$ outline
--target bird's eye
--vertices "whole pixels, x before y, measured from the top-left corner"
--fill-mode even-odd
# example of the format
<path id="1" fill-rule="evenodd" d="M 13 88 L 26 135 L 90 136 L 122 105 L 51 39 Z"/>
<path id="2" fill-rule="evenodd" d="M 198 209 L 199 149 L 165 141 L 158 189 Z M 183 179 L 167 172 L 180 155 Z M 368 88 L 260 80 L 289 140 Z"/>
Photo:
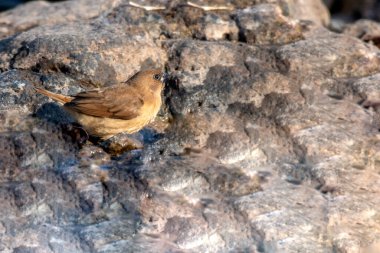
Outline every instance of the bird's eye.
<path id="1" fill-rule="evenodd" d="M 161 79 L 161 75 L 159 74 L 154 74 L 153 77 L 155 80 L 160 80 Z"/>

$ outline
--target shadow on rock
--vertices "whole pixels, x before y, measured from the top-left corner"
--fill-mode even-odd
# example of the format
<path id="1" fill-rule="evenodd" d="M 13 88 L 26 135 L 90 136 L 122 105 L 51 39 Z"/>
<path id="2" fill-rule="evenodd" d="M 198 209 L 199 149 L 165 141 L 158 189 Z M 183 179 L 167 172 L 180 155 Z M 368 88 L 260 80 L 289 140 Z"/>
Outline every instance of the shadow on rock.
<path id="1" fill-rule="evenodd" d="M 61 129 L 64 135 L 71 137 L 72 140 L 80 145 L 84 144 L 88 140 L 94 144 L 99 146 L 108 153 L 114 156 L 118 156 L 125 152 L 137 149 L 143 149 L 144 145 L 148 145 L 153 143 L 159 139 L 161 135 L 157 133 L 154 129 L 147 128 L 140 131 L 138 133 L 130 134 L 121 133 L 107 140 L 103 140 L 95 136 L 89 136 L 83 127 L 74 121 L 69 114 L 60 106 L 54 103 L 46 103 L 39 108 L 35 114 L 36 117 L 47 121 L 56 125 Z"/>
<path id="2" fill-rule="evenodd" d="M 75 122 L 73 120 L 67 112 L 61 107 L 55 103 L 46 103 L 39 108 L 35 114 L 38 118 L 43 119 L 56 124 L 67 124 Z"/>
<path id="3" fill-rule="evenodd" d="M 89 136 L 85 130 L 79 124 L 74 121 L 71 117 L 63 108 L 58 105 L 54 103 L 47 103 L 43 105 L 36 111 L 35 116 L 40 119 L 46 120 L 48 122 L 55 124 L 58 128 L 62 129 L 62 133 L 66 136 L 71 137 L 72 141 L 77 143 L 80 145 L 85 143 L 89 138 Z"/>

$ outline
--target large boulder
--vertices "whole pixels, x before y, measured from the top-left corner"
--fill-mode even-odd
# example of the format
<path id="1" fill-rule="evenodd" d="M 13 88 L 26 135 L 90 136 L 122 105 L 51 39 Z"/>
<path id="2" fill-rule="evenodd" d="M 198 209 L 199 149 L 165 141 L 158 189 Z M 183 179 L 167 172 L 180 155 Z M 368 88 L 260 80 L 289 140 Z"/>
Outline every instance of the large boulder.
<path id="1" fill-rule="evenodd" d="M 205 1 L 201 4 L 230 6 L 234 10 L 206 12 L 188 5 L 183 1 L 144 1 L 148 5 L 164 5 L 166 10 L 148 11 L 133 7 L 126 1 L 101 1 L 96 8 L 92 1 L 78 0 L 58 3 L 34 2 L 0 14 L 0 149 L 0 216 L 0 252 L 353 252 L 378 252 L 380 244 L 380 175 L 380 111 L 376 104 L 380 99 L 380 50 L 348 34 L 336 34 L 323 27 L 330 19 L 321 1 L 223 1 Z M 133 137 L 144 143 L 144 149 L 113 153 L 103 142 L 83 142 L 83 132 L 59 106 L 45 97 L 35 94 L 33 86 L 41 86 L 58 93 L 73 94 L 85 89 L 109 85 L 125 80 L 138 70 L 160 66 L 172 74 L 163 96 L 164 104 L 155 122 Z M 110 141 L 118 142 L 123 136 Z"/>

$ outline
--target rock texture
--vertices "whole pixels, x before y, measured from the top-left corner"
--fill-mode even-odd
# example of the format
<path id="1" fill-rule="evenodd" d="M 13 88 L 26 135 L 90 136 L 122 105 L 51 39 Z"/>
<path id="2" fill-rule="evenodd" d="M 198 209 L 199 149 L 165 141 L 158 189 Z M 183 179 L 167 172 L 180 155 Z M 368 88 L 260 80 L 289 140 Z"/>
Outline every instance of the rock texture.
<path id="1" fill-rule="evenodd" d="M 338 0 L 323 0 L 331 10 L 333 18 L 335 18 L 347 21 L 353 21 L 353 20 L 366 18 L 367 19 L 373 19 L 379 21 L 380 19 L 379 11 L 380 9 L 380 2 L 376 0 L 365 0 L 361 1 L 349 0 L 342 1 Z"/>
<path id="2" fill-rule="evenodd" d="M 151 1 L 151 5 L 164 4 L 165 10 L 149 12 L 129 5 L 127 1 L 103 1 L 97 6 L 86 0 L 57 3 L 34 2 L 0 14 L 0 171 L 0 252 L 274 252 L 380 252 L 380 109 L 376 104 L 380 99 L 380 52 L 378 48 L 357 38 L 355 33 L 336 34 L 321 26 L 329 22 L 328 13 L 320 1 L 242 1 L 208 1 L 215 4 L 232 6 L 235 10 L 205 12 L 179 1 Z M 144 143 L 144 149 L 116 153 L 109 150 L 114 144 L 83 142 L 83 133 L 60 107 L 33 91 L 33 84 L 53 91 L 68 94 L 125 80 L 136 71 L 151 67 L 164 67 L 173 75 L 163 95 L 165 103 L 156 122 L 133 137 Z M 115 143 L 124 136 L 113 139 Z"/>

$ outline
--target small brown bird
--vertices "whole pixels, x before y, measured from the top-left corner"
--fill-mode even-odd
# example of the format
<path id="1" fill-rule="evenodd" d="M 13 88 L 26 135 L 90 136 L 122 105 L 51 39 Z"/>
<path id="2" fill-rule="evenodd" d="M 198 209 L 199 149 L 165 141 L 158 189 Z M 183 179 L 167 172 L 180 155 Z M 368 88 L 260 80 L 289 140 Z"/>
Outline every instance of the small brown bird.
<path id="1" fill-rule="evenodd" d="M 112 86 L 81 92 L 74 96 L 67 96 L 50 92 L 40 88 L 35 88 L 37 92 L 47 96 L 62 104 L 65 109 L 79 122 L 90 135 L 96 136 L 105 140 L 119 133 L 124 132 L 131 134 L 138 131 L 153 120 L 157 114 L 162 104 L 161 95 L 166 79 L 166 75 L 161 70 L 156 69 L 138 72 L 125 82 Z"/>

